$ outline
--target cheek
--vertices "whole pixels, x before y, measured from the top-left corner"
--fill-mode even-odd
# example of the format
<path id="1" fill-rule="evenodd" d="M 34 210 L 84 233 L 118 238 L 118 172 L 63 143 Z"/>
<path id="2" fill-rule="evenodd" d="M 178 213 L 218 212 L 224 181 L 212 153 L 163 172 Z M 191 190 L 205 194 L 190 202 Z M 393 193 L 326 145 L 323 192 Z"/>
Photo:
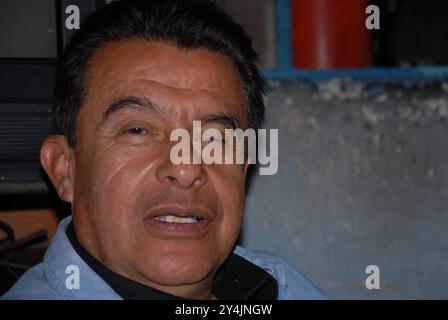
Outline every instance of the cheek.
<path id="1" fill-rule="evenodd" d="M 223 209 L 223 215 L 224 227 L 228 229 L 233 228 L 239 229 L 244 209 L 245 192 L 244 181 L 244 169 L 240 166 L 235 166 L 224 166 L 214 174 L 210 174 L 209 178 L 213 183 L 215 191 Z"/>
<path id="2" fill-rule="evenodd" d="M 130 153 L 107 151 L 90 152 L 89 157 L 81 157 L 82 161 L 77 163 L 76 189 L 79 196 L 78 201 L 87 202 L 88 206 L 93 206 L 100 214 L 106 212 L 111 215 L 125 207 L 129 207 L 132 202 L 133 195 L 137 195 L 138 182 L 141 176 L 146 170 L 144 165 L 138 162 L 138 158 L 130 157 Z"/>

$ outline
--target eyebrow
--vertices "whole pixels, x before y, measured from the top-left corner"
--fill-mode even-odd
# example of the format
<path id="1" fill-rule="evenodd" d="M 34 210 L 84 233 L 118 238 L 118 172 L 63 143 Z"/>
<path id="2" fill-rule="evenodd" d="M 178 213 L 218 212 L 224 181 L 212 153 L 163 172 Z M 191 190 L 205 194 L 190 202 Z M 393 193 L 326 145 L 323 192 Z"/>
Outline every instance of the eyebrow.
<path id="1" fill-rule="evenodd" d="M 202 121 L 200 122 L 204 124 L 216 123 L 221 124 L 234 130 L 242 127 L 241 121 L 236 117 L 232 115 L 222 114 L 212 114 L 210 115 L 206 115 L 199 118 L 198 121 Z"/>
<path id="2" fill-rule="evenodd" d="M 100 125 L 102 125 L 108 121 L 112 116 L 120 111 L 128 109 L 140 110 L 158 113 L 162 113 L 162 112 L 156 103 L 145 97 L 126 96 L 117 99 L 109 105 L 103 115 L 103 119 Z M 217 123 L 221 124 L 227 127 L 234 129 L 243 128 L 241 121 L 236 116 L 228 114 L 220 113 L 214 114 L 209 114 L 198 117 L 200 118 L 197 120 L 204 124 Z"/>
<path id="3" fill-rule="evenodd" d="M 103 119 L 101 123 L 102 125 L 109 120 L 112 116 L 120 111 L 128 109 L 148 111 L 151 112 L 161 113 L 161 111 L 157 105 L 149 99 L 144 97 L 127 96 L 119 98 L 110 104 L 106 109 L 103 115 Z"/>

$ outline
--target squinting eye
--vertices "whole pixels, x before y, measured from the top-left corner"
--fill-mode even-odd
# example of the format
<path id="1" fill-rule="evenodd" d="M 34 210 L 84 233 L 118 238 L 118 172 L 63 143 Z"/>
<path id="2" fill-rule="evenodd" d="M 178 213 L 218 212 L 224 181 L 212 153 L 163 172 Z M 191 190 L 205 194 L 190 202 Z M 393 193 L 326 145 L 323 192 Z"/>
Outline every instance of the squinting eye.
<path id="1" fill-rule="evenodd" d="M 217 137 L 212 136 L 209 138 L 209 142 L 213 142 L 225 144 L 225 139 L 215 138 Z"/>
<path id="2" fill-rule="evenodd" d="M 137 135 L 142 135 L 148 133 L 148 131 L 146 129 L 138 127 L 132 127 L 134 128 L 126 129 L 124 132 L 128 134 Z"/>

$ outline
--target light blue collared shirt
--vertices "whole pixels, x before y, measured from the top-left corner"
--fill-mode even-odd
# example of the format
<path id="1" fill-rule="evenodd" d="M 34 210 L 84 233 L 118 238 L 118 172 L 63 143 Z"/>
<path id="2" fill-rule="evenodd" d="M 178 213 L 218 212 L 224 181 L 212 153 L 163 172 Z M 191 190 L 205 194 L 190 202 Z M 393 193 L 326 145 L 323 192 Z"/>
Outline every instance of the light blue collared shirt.
<path id="1" fill-rule="evenodd" d="M 42 262 L 28 270 L 17 282 L 1 299 L 51 300 L 73 300 L 77 299 L 86 300 L 118 300 L 122 299 L 113 289 L 85 263 L 72 246 L 66 234 L 67 225 L 72 220 L 71 216 L 61 220 L 55 236 L 46 253 Z M 258 251 L 250 251 L 236 245 L 234 252 L 240 256 L 268 272 L 278 281 L 278 300 L 326 299 L 325 294 L 308 280 L 303 274 L 289 265 L 280 258 L 266 252 Z M 71 273 L 66 273 L 69 266 L 77 266 L 80 275 L 79 288 L 66 285 L 67 280 Z"/>

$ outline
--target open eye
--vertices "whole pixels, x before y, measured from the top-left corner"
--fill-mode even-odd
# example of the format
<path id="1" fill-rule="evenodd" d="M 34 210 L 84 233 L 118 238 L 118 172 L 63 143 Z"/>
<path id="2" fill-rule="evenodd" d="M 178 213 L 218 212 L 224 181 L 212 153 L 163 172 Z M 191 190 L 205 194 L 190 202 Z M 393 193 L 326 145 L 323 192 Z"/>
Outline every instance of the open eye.
<path id="1" fill-rule="evenodd" d="M 214 136 L 210 136 L 208 140 L 208 142 L 213 143 L 211 142 L 225 144 L 225 139 L 223 138 L 219 138 Z"/>
<path id="2" fill-rule="evenodd" d="M 125 135 L 126 134 L 137 135 L 143 135 L 148 133 L 148 130 L 140 127 L 134 127 L 124 130 Z"/>
<path id="3" fill-rule="evenodd" d="M 215 128 L 207 128 L 202 134 L 202 141 L 206 144 L 211 144 L 217 145 L 215 144 L 220 144 L 224 145 L 226 142 L 226 137 L 225 133 Z"/>

